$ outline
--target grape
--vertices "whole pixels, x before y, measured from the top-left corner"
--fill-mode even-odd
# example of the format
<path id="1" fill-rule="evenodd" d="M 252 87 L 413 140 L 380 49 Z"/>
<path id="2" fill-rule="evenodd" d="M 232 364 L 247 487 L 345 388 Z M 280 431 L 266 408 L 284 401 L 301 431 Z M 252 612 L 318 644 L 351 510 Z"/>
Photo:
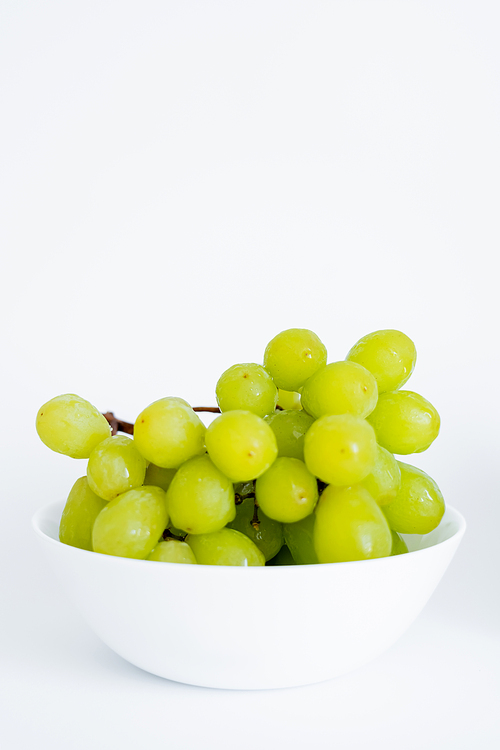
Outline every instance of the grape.
<path id="1" fill-rule="evenodd" d="M 234 492 L 232 482 L 214 465 L 209 456 L 205 455 L 187 460 L 177 471 L 167 492 L 167 507 L 173 525 L 177 528 L 192 534 L 208 534 L 219 530 L 235 518 Z"/>
<path id="2" fill-rule="evenodd" d="M 374 429 L 364 419 L 348 414 L 342 415 L 330 415 L 322 417 L 315 422 L 306 433 L 304 447 L 305 462 L 310 472 L 324 482 L 338 486 L 355 484 L 363 480 L 373 469 L 377 456 L 377 445 Z"/>
<path id="3" fill-rule="evenodd" d="M 256 499 L 259 506 L 266 515 L 275 520 L 285 523 L 294 523 L 304 518 L 314 510 L 318 497 L 318 487 L 316 479 L 307 468 L 305 464 L 298 459 L 286 457 L 277 458 L 268 470 L 256 480 Z"/>
<path id="4" fill-rule="evenodd" d="M 286 545 L 283 545 L 281 549 L 276 556 L 266 563 L 267 566 L 272 566 L 295 565 L 296 563 L 292 556 L 291 552 Z"/>
<path id="5" fill-rule="evenodd" d="M 248 536 L 261 551 L 264 555 L 267 561 L 276 555 L 280 549 L 283 543 L 283 527 L 281 523 L 270 518 L 260 509 L 258 509 L 258 525 L 256 529 L 252 524 L 254 516 L 255 505 L 253 497 L 248 497 L 236 506 L 236 516 L 234 520 L 227 524 L 228 528 L 234 529 Z"/>
<path id="6" fill-rule="evenodd" d="M 257 478 L 270 467 L 277 455 L 277 448 L 276 439 L 272 430 L 264 420 L 251 412 L 240 410 L 233 410 L 220 415 L 209 426 L 206 433 L 206 447 L 213 462 L 222 472 L 234 482 L 242 482 Z"/>
<path id="7" fill-rule="evenodd" d="M 265 556 L 247 536 L 233 529 L 224 528 L 211 534 L 189 535 L 186 539 L 187 543 L 191 546 L 198 564 L 209 565 L 242 566 L 265 566 Z"/>
<path id="8" fill-rule="evenodd" d="M 392 501 L 396 496 L 401 484 L 401 474 L 398 462 L 392 454 L 384 448 L 377 446 L 377 457 L 372 471 L 361 482 L 362 486 L 367 489 L 380 506 Z"/>
<path id="9" fill-rule="evenodd" d="M 87 475 L 89 486 L 98 496 L 108 501 L 130 489 L 141 486 L 144 481 L 146 469 L 146 461 L 137 450 L 132 439 L 128 437 L 115 435 L 104 440 L 95 447 L 90 455 L 87 467 Z"/>
<path id="10" fill-rule="evenodd" d="M 269 373 L 259 364 L 238 364 L 232 366 L 221 375 L 216 386 L 216 394 L 217 402 L 222 412 L 233 410 L 246 410 L 262 417 L 274 411 L 276 406 L 278 391 Z"/>
<path id="11" fill-rule="evenodd" d="M 66 394 L 55 397 L 46 403 L 39 409 L 36 420 L 36 430 L 43 443 L 53 451 L 67 455 L 73 458 L 88 458 L 96 445 L 111 435 L 111 428 L 105 417 L 89 402 L 74 394 Z"/>
<path id="12" fill-rule="evenodd" d="M 168 522 L 165 493 L 161 488 L 150 486 L 143 486 L 126 492 L 109 502 L 101 511 L 95 521 L 92 534 L 93 548 L 95 552 L 111 555 L 139 559 L 145 559 L 152 551 L 157 544 Z"/>
<path id="13" fill-rule="evenodd" d="M 316 334 L 309 330 L 293 328 L 281 332 L 268 343 L 264 355 L 264 366 L 270 373 L 278 388 L 289 391 L 297 391 L 315 371 L 326 364 L 327 354 L 326 349 Z"/>
<path id="14" fill-rule="evenodd" d="M 320 563 L 342 562 L 369 559 L 388 556 L 391 554 L 392 542 L 391 532 L 383 513 L 368 491 L 359 486 L 355 486 L 338 488 L 330 485 L 323 492 L 316 509 L 316 516 L 313 535 L 315 549 Z"/>
<path id="15" fill-rule="evenodd" d="M 267 416 L 265 420 L 274 432 L 276 438 L 279 457 L 290 457 L 304 460 L 304 437 L 307 431 L 314 421 L 313 417 L 303 411 L 287 410 L 283 410 Z"/>
<path id="16" fill-rule="evenodd" d="M 176 397 L 166 397 L 151 404 L 143 410 L 136 420 L 134 427 L 134 438 L 137 449 L 147 460 L 162 468 L 177 468 L 188 459 L 205 452 L 204 440 L 205 432 L 205 427 L 198 416 L 186 402 Z"/>
<path id="17" fill-rule="evenodd" d="M 86 477 L 81 477 L 75 483 L 70 492 L 61 518 L 59 530 L 59 540 L 65 544 L 86 550 L 92 551 L 92 530 L 96 517 L 107 503 L 90 489 Z"/>
<path id="18" fill-rule="evenodd" d="M 378 443 L 392 453 L 403 455 L 422 452 L 428 448 L 438 435 L 440 427 L 440 417 L 433 405 L 419 394 L 409 391 L 396 391 L 381 394 L 376 408 L 367 419 L 376 431 Z"/>
<path id="19" fill-rule="evenodd" d="M 152 463 L 150 463 L 147 468 L 144 480 L 144 485 L 151 485 L 161 487 L 166 493 L 176 472 L 176 469 L 159 467 Z"/>
<path id="20" fill-rule="evenodd" d="M 147 557 L 148 560 L 165 562 L 170 563 L 179 563 L 196 564 L 196 558 L 190 546 L 184 542 L 172 539 L 168 539 L 159 543 Z"/>
<path id="21" fill-rule="evenodd" d="M 314 513 L 295 523 L 284 524 L 283 529 L 285 542 L 292 555 L 294 561 L 298 564 L 313 564 L 318 563 L 318 558 L 314 547 L 313 536 L 315 517 Z"/>
<path id="22" fill-rule="evenodd" d="M 396 532 L 391 530 L 392 541 L 392 545 L 391 556 L 395 556 L 406 553 L 408 552 L 408 548 L 406 543 L 402 537 Z"/>
<path id="23" fill-rule="evenodd" d="M 239 499 L 243 499 L 251 497 L 252 501 L 255 496 L 255 485 L 253 480 L 249 481 L 243 482 L 238 482 L 234 484 L 235 498 L 237 494 Z"/>
<path id="24" fill-rule="evenodd" d="M 435 481 L 423 471 L 409 464 L 398 462 L 401 472 L 401 487 L 396 497 L 391 503 L 384 505 L 382 509 L 392 530 L 404 534 L 427 534 L 439 525 L 445 510 L 445 503 L 441 492 Z"/>
<path id="25" fill-rule="evenodd" d="M 302 391 L 301 402 L 304 410 L 316 418 L 330 414 L 343 414 L 347 413 L 364 418 L 373 411 L 377 403 L 378 393 L 376 380 L 368 370 L 357 363 L 341 361 L 329 364 L 317 371 L 305 384 Z"/>
<path id="26" fill-rule="evenodd" d="M 284 410 L 302 410 L 301 399 L 301 393 L 294 391 L 287 391 L 282 389 L 278 389 L 278 405 Z"/>
<path id="27" fill-rule="evenodd" d="M 345 359 L 362 365 L 372 373 L 377 381 L 379 393 L 397 390 L 408 380 L 414 368 L 416 361 L 416 350 L 412 341 L 402 332 L 395 330 L 381 330 L 369 334 L 360 339 L 351 349 Z"/>

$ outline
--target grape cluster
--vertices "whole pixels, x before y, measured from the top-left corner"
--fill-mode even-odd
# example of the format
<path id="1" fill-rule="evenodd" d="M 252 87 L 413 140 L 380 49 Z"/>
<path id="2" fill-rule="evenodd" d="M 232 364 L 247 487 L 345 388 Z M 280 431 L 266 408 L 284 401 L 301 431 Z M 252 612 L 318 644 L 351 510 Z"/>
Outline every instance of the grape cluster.
<path id="1" fill-rule="evenodd" d="M 87 475 L 78 479 L 71 490 L 60 521 L 60 539 L 63 543 L 103 554 L 167 562 L 246 566 L 327 563 L 370 559 L 408 552 L 402 534 L 427 534 L 439 524 L 445 509 L 442 494 L 433 479 L 416 467 L 397 460 L 394 454 L 401 456 L 426 450 L 438 435 L 441 420 L 434 406 L 417 393 L 401 389 L 415 368 L 416 348 L 407 335 L 395 330 L 377 331 L 361 338 L 343 360 L 327 364 L 327 350 L 317 335 L 307 329 L 289 329 L 276 335 L 265 348 L 263 365 L 252 363 L 236 364 L 223 373 L 215 385 L 219 414 L 207 429 L 194 409 L 180 397 L 165 397 L 147 406 L 136 419 L 132 436 L 112 434 L 108 419 L 87 401 L 73 394 L 60 395 L 42 406 L 35 422 L 40 439 L 52 450 L 77 458 L 88 458 Z"/>

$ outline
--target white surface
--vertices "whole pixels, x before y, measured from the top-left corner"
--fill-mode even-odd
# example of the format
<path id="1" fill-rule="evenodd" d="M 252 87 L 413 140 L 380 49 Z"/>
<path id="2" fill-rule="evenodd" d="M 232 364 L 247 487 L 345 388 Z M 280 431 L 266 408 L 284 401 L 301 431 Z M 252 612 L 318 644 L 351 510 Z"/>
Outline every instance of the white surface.
<path id="1" fill-rule="evenodd" d="M 354 748 L 497 748 L 500 744 L 498 713 L 500 671 L 498 429 L 498 286 L 500 130 L 499 8 L 497 2 L 275 2 L 62 2 L 17 0 L 0 6 L 0 246 L 2 250 L 2 488 L 0 734 L 2 748 L 128 748 L 162 742 L 174 748 L 273 748 L 279 745 Z M 196 403 L 212 402 L 216 378 L 231 363 L 260 360 L 268 339 L 290 325 L 313 328 L 324 341 L 332 360 L 341 359 L 359 337 L 380 327 L 398 327 L 416 341 L 419 362 L 409 385 L 437 405 L 444 426 L 436 443 L 413 461 L 436 479 L 448 501 L 466 516 L 469 531 L 432 600 L 406 635 L 382 658 L 346 677 L 310 688 L 252 694 L 190 688 L 152 677 L 126 664 L 99 643 L 63 598 L 32 541 L 29 520 L 37 508 L 64 495 L 83 470 L 81 464 L 49 452 L 34 435 L 36 409 L 50 397 L 71 390 L 130 421 L 153 399 L 173 393 Z"/>

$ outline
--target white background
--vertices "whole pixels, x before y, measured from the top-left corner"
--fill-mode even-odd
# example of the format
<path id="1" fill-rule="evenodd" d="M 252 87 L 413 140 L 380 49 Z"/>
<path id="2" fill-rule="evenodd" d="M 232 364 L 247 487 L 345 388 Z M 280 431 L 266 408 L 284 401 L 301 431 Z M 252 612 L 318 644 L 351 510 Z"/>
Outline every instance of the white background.
<path id="1" fill-rule="evenodd" d="M 499 320 L 498 293 L 500 131 L 499 5 L 494 2 L 304 2 L 125 1 L 75 2 L 3 0 L 0 9 L 0 120 L 2 395 L 2 541 L 0 745 L 4 748 L 137 748 L 161 744 L 171 748 L 365 748 L 496 748 L 500 743 L 500 613 L 498 591 Z M 214 385 L 221 372 L 235 362 L 260 361 L 267 341 L 288 326 L 312 328 L 327 345 L 330 361 L 340 360 L 363 334 L 384 327 L 403 329 L 416 343 L 419 363 L 409 385 L 434 403 L 443 417 L 440 438 L 414 462 L 435 477 L 446 498 L 468 519 L 467 534 L 445 578 L 417 622 L 387 654 L 352 674 L 318 686 L 262 693 L 214 691 L 171 683 L 131 667 L 98 642 L 63 596 L 35 545 L 29 518 L 43 503 L 65 497 L 74 480 L 85 472 L 82 463 L 51 453 L 38 441 L 33 424 L 38 406 L 59 393 L 74 392 L 132 422 L 142 407 L 165 395 L 180 395 L 192 403 L 214 403 Z"/>

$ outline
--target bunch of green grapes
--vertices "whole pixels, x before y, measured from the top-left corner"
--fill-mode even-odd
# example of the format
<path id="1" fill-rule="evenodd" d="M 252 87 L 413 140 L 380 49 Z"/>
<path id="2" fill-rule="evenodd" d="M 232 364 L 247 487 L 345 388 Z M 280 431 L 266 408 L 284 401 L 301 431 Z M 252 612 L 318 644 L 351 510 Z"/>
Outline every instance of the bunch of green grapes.
<path id="1" fill-rule="evenodd" d="M 397 555 L 408 552 L 403 534 L 429 534 L 440 522 L 446 505 L 435 481 L 418 468 L 395 458 L 427 450 L 439 433 L 440 419 L 435 407 L 421 395 L 402 388 L 415 368 L 416 352 L 413 342 L 399 330 L 380 330 L 360 338 L 343 360 L 327 362 L 327 350 L 317 335 L 308 329 L 287 329 L 276 336 L 266 345 L 262 363 L 237 363 L 221 374 L 214 391 L 218 407 L 192 407 L 180 397 L 164 397 L 144 408 L 133 425 L 115 421 L 75 394 L 60 395 L 42 406 L 35 421 L 39 436 L 50 449 L 74 458 L 87 459 L 86 473 L 71 488 L 60 522 L 60 540 L 66 544 L 97 553 L 168 563 L 244 566 L 334 563 Z M 220 413 L 206 428 L 198 412 L 213 411 Z"/>

